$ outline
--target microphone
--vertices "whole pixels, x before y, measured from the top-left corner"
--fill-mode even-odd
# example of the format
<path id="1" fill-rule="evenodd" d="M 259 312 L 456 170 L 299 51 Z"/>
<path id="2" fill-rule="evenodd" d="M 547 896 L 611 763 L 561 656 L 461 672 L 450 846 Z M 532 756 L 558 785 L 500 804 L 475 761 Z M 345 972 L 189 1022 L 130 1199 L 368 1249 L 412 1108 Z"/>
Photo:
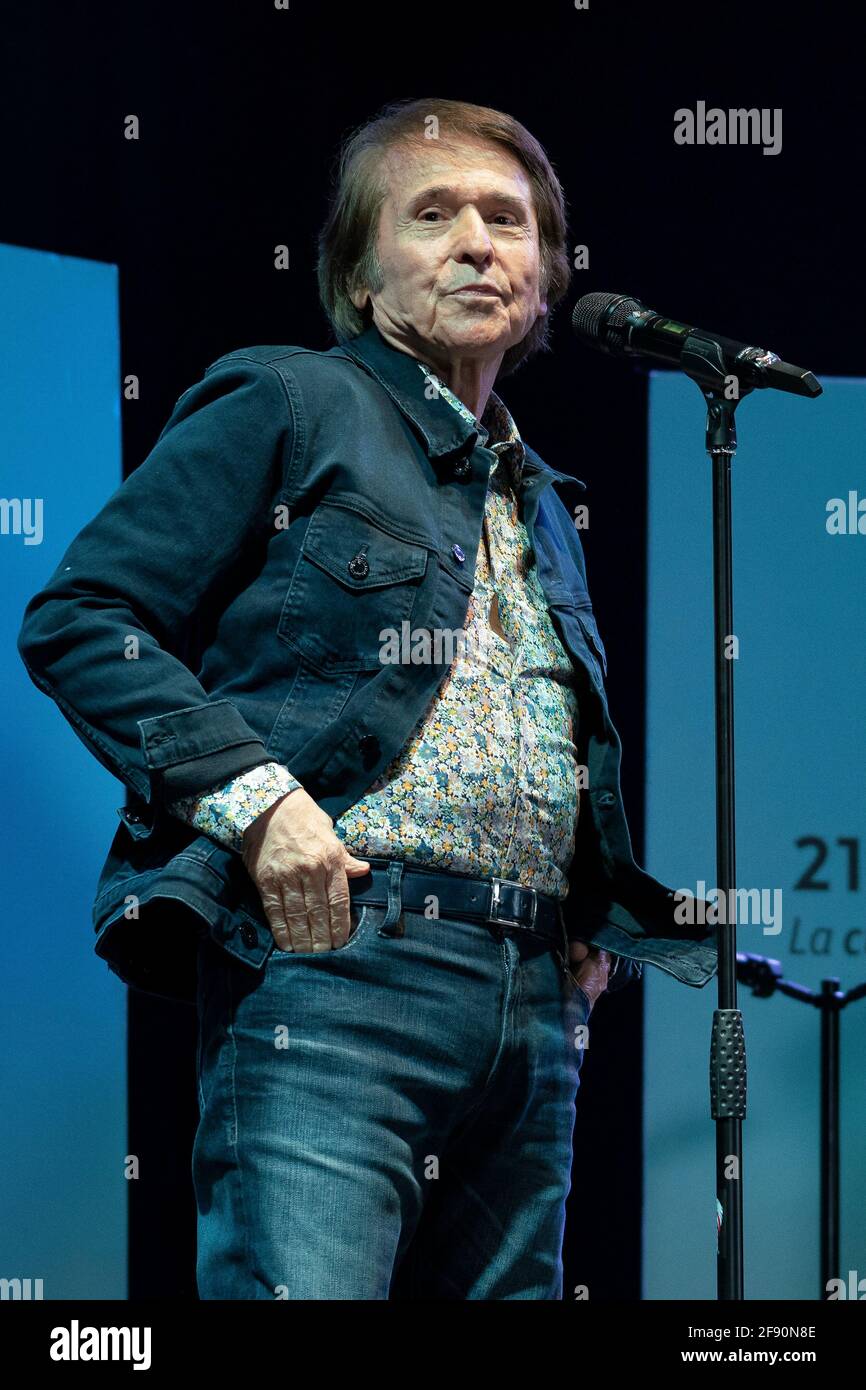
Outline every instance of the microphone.
<path id="1" fill-rule="evenodd" d="M 611 355 L 645 356 L 683 369 L 700 384 L 720 388 L 723 376 L 732 376 L 749 388 L 772 388 L 811 398 L 821 395 L 823 389 L 812 372 L 783 361 L 772 351 L 746 344 L 663 317 L 630 296 L 594 291 L 577 300 L 572 317 L 572 327 L 578 338 L 588 345 Z M 688 368 L 682 367 L 682 355 L 687 345 L 689 349 Z M 696 364 L 695 357 L 707 364 L 705 369 Z"/>

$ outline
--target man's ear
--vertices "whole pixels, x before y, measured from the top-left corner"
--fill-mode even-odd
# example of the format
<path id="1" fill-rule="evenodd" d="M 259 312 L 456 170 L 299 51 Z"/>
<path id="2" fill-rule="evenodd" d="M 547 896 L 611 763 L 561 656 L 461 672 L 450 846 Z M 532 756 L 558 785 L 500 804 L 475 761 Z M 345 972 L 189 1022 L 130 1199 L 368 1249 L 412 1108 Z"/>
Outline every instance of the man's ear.
<path id="1" fill-rule="evenodd" d="M 350 297 L 354 306 L 359 312 L 363 312 L 369 297 L 369 292 L 366 286 L 350 290 Z"/>

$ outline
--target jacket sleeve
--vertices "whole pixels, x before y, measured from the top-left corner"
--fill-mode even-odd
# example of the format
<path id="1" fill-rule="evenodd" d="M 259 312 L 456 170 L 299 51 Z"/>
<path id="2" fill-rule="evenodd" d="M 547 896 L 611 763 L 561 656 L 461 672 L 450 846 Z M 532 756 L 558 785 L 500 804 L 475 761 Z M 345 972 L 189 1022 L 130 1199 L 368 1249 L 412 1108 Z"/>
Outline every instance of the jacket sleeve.
<path id="1" fill-rule="evenodd" d="M 195 621 L 215 588 L 226 581 L 253 544 L 266 544 L 295 436 L 293 411 L 282 378 L 273 367 L 247 358 L 218 360 L 179 400 L 150 454 L 71 543 L 53 574 L 27 605 L 18 639 L 19 652 L 34 683 L 53 700 L 95 757 L 144 801 L 165 803 L 215 787 L 269 759 L 262 740 L 229 699 L 212 700 L 181 657 Z"/>

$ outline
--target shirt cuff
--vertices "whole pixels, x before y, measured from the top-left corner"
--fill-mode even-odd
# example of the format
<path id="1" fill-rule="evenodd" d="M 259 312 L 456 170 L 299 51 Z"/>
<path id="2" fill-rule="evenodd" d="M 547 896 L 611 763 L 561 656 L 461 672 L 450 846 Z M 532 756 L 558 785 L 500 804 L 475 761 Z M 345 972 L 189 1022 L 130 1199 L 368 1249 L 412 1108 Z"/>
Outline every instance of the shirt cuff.
<path id="1" fill-rule="evenodd" d="M 227 783 L 208 792 L 179 799 L 169 804 L 169 811 L 225 846 L 240 853 L 243 847 L 243 834 L 250 824 L 285 795 L 301 786 L 285 767 L 276 762 L 266 762 L 234 778 Z"/>

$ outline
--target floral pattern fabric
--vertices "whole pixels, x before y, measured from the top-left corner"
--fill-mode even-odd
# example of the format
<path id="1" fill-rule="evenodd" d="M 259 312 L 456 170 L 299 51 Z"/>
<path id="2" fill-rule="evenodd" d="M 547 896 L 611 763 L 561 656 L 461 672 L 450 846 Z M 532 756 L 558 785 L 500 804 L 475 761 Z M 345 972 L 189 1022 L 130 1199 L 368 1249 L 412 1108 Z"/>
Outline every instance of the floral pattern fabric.
<path id="1" fill-rule="evenodd" d="M 404 748 L 363 797 L 335 821 L 335 832 L 358 857 L 388 857 L 474 875 L 501 877 L 564 899 L 579 806 L 576 748 L 578 708 L 574 669 L 554 630 L 516 501 L 524 448 L 508 410 L 494 393 L 478 432 L 498 457 L 491 474 L 475 576 L 465 624 L 465 638 L 445 679 Z M 495 597 L 504 638 L 491 626 L 490 611 Z"/>
<path id="2" fill-rule="evenodd" d="M 302 785 L 278 762 L 267 762 L 239 775 L 223 786 L 197 796 L 181 798 L 170 804 L 171 812 L 227 847 L 239 852 L 243 849 L 243 833 L 249 824 L 278 800 Z"/>

